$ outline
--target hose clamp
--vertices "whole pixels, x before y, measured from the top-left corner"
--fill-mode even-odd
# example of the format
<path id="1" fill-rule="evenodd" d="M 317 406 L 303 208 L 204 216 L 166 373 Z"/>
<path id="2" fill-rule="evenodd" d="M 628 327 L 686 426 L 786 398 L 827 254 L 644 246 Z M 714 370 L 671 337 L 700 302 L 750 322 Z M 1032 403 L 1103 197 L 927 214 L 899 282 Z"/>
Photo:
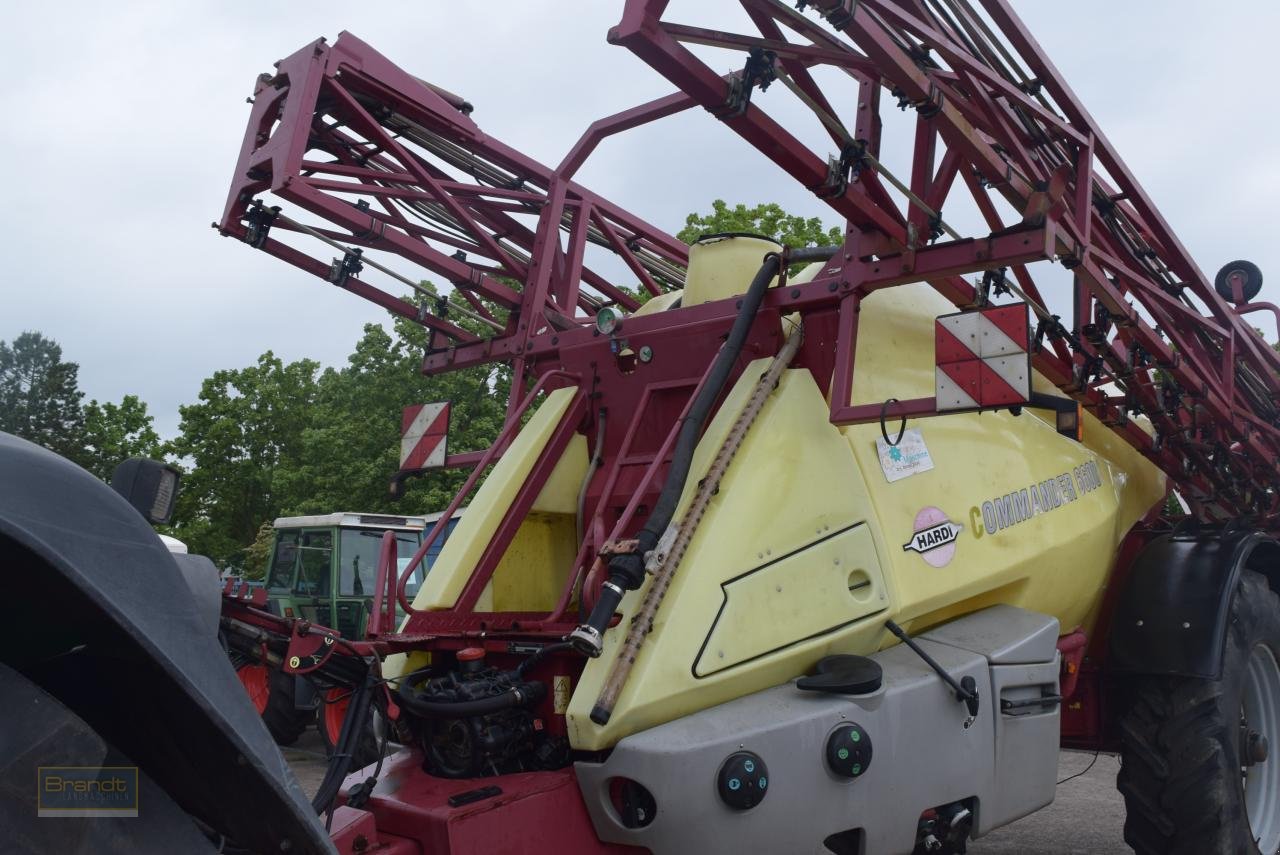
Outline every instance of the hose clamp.
<path id="1" fill-rule="evenodd" d="M 589 624 L 582 624 L 570 633 L 568 640 L 579 652 L 592 658 L 597 658 L 602 652 L 603 642 L 601 633 Z"/>

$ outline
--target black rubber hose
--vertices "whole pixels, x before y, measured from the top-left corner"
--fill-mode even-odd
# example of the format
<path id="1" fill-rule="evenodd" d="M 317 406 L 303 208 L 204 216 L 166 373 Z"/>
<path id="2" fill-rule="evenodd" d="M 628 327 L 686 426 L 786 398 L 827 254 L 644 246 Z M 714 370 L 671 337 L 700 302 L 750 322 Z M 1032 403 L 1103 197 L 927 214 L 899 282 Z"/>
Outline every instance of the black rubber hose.
<path id="1" fill-rule="evenodd" d="M 539 682 L 527 682 L 502 693 L 489 697 L 464 701 L 433 701 L 416 698 L 407 692 L 400 693 L 399 698 L 402 704 L 413 713 L 428 718 L 438 718 L 455 719 L 489 714 L 514 707 L 531 706 L 541 701 L 545 695 L 546 688 L 544 684 Z"/>
<path id="2" fill-rule="evenodd" d="M 570 642 L 561 642 L 544 646 L 521 662 L 515 669 L 516 676 L 522 679 L 530 669 L 548 656 L 556 653 L 574 649 L 574 645 Z"/>
<path id="3" fill-rule="evenodd" d="M 340 730 L 339 737 L 324 777 L 312 801 L 313 809 L 320 815 L 330 810 L 343 782 L 350 770 L 356 744 L 360 736 L 374 693 L 378 688 L 377 674 L 370 667 L 361 683 L 353 690 L 347 713 Z"/>
<path id="4" fill-rule="evenodd" d="M 602 636 L 625 591 L 639 588 L 645 578 L 644 554 L 653 549 L 671 521 L 685 486 L 694 452 L 702 435 L 704 423 L 721 394 L 744 344 L 770 283 L 778 272 L 783 256 L 770 252 L 743 297 L 739 312 L 724 344 L 718 352 L 707 378 L 683 421 L 673 452 L 672 461 L 658 500 L 637 537 L 637 547 L 633 552 L 613 556 L 608 565 L 609 575 L 588 620 L 588 625 Z M 787 264 L 828 260 L 840 247 L 829 246 L 790 250 Z"/>

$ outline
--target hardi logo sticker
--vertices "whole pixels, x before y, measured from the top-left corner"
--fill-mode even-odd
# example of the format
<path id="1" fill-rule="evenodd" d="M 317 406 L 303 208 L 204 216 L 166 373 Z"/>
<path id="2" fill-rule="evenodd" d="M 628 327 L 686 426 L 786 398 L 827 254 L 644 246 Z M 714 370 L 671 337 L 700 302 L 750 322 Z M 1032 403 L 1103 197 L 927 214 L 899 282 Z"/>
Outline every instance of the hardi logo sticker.
<path id="1" fill-rule="evenodd" d="M 958 536 L 963 531 L 963 527 L 950 521 L 943 511 L 935 507 L 930 506 L 919 511 L 915 518 L 912 537 L 903 547 L 903 551 L 916 551 L 929 564 L 934 567 L 943 567 L 951 561 L 955 553 Z"/>

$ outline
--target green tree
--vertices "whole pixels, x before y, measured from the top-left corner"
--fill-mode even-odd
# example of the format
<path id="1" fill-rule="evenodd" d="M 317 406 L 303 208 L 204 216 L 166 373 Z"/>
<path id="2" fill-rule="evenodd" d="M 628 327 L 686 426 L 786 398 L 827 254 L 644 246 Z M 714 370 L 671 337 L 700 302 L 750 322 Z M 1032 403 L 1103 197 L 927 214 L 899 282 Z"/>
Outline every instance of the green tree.
<path id="1" fill-rule="evenodd" d="M 265 520 L 259 527 L 252 543 L 244 549 L 245 555 L 242 577 L 252 580 L 260 580 L 265 579 L 268 561 L 271 555 L 274 538 L 273 520 Z"/>
<path id="2" fill-rule="evenodd" d="M 318 390 L 318 363 L 306 359 L 286 364 L 268 350 L 252 367 L 219 371 L 204 381 L 197 404 L 180 407 L 180 434 L 171 447 L 180 460 L 194 464 L 180 491 L 173 534 L 187 542 L 192 552 L 208 555 L 219 565 L 240 569 L 245 565 L 245 548 L 252 543 L 263 521 L 271 519 L 292 499 L 281 487 L 282 474 L 302 465 L 303 433 L 311 423 Z"/>
<path id="3" fill-rule="evenodd" d="M 126 394 L 119 404 L 108 402 L 100 404 L 92 399 L 83 409 L 82 446 L 76 458 L 80 464 L 101 479 L 108 482 L 116 466 L 123 460 L 130 457 L 142 457 L 155 458 L 161 456 L 161 442 L 153 427 L 153 417 L 147 412 L 147 405 L 135 396 Z"/>
<path id="4" fill-rule="evenodd" d="M 285 507 L 286 513 L 323 513 L 341 510 L 373 512 L 422 513 L 442 510 L 466 477 L 466 471 L 442 471 L 408 482 L 405 498 L 392 503 L 387 490 L 388 479 L 398 468 L 401 411 L 408 405 L 447 400 L 452 403 L 449 442 L 450 452 L 483 449 L 495 438 L 504 420 L 509 373 L 503 366 L 489 365 L 427 377 L 419 372 L 427 335 L 419 325 L 398 319 L 391 334 L 378 324 L 369 324 L 344 368 L 326 370 L 321 377 L 313 417 L 303 436 L 304 450 L 299 465 L 280 474 L 288 494 L 295 498 Z"/>
<path id="5" fill-rule="evenodd" d="M 731 208 L 721 199 L 713 201 L 711 213 L 701 215 L 692 212 L 686 219 L 685 226 L 676 236 L 686 243 L 692 243 L 704 234 L 735 232 L 747 232 L 772 238 L 790 247 L 823 246 L 841 243 L 844 237 L 840 228 L 825 228 L 820 218 L 805 218 L 786 213 L 777 203 L 758 204 L 750 208 L 740 203 Z"/>
<path id="6" fill-rule="evenodd" d="M 0 341 L 0 430 L 15 434 L 73 459 L 77 459 L 81 446 L 84 419 L 80 404 L 83 394 L 78 387 L 78 364 L 62 360 L 62 348 L 54 341 L 37 332 L 28 331 L 21 334 L 10 344 Z"/>

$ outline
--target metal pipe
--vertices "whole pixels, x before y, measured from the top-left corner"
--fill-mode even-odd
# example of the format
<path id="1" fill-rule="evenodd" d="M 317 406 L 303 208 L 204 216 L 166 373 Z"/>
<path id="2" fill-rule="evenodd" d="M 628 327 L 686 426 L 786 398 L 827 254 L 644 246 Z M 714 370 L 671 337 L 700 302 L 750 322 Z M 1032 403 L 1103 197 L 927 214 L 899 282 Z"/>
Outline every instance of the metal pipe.
<path id="1" fill-rule="evenodd" d="M 435 290 L 400 274 L 361 254 L 361 262 L 405 284 L 423 295 L 438 299 L 440 296 Z M 286 226 L 314 237 L 346 254 L 352 253 L 356 250 L 330 238 L 317 230 L 281 214 L 277 216 L 278 221 Z M 467 307 L 458 304 L 446 297 L 451 309 L 477 322 L 488 326 L 499 332 L 503 332 L 506 328 L 502 324 L 473 312 Z"/>

